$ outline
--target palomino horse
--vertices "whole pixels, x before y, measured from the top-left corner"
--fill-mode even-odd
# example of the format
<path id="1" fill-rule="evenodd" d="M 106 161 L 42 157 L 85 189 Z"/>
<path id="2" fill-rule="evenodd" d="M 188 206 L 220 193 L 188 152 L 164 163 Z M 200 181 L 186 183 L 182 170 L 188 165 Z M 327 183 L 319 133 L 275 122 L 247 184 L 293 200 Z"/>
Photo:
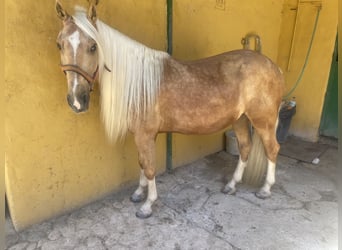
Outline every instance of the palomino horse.
<path id="1" fill-rule="evenodd" d="M 125 36 L 97 19 L 95 4 L 91 3 L 87 12 L 77 7 L 75 15 L 71 17 L 56 0 L 56 7 L 58 16 L 64 25 L 57 38 L 57 44 L 61 54 L 61 67 L 66 75 L 68 86 L 67 101 L 74 112 L 83 112 L 88 109 L 90 93 L 96 80 L 100 82 L 102 118 L 109 138 L 114 141 L 124 137 L 127 132 L 132 132 L 138 150 L 141 173 L 139 185 L 131 197 L 132 202 L 146 201 L 135 215 L 141 218 L 148 218 L 152 213 L 152 205 L 157 198 L 155 179 L 155 140 L 158 133 L 171 132 L 186 134 L 210 134 L 232 125 L 238 140 L 240 155 L 238 164 L 232 178 L 221 191 L 225 193 L 234 194 L 236 183 L 240 182 L 251 150 L 251 144 L 249 124 L 251 123 L 255 132 L 261 139 L 267 159 L 267 167 L 266 180 L 257 195 L 260 199 L 271 196 L 270 188 L 275 183 L 275 165 L 279 147 L 275 136 L 279 109 L 282 98 L 284 81 L 281 71 L 272 61 L 264 56 L 249 50 L 238 50 L 191 62 L 181 62 L 172 58 L 167 53 L 151 49 Z"/>

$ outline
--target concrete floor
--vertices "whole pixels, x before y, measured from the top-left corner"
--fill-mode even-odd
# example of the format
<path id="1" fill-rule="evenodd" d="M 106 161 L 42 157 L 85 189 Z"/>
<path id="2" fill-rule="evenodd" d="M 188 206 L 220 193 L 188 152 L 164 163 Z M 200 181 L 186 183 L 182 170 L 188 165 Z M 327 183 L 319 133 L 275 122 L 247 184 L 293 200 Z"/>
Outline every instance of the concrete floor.
<path id="1" fill-rule="evenodd" d="M 273 194 L 270 199 L 260 200 L 253 195 L 256 189 L 242 184 L 238 184 L 238 192 L 233 197 L 219 192 L 224 184 L 224 175 L 230 178 L 237 162 L 237 158 L 224 152 L 220 152 L 201 159 L 191 164 L 175 169 L 172 174 L 165 173 L 157 177 L 157 185 L 159 197 L 154 206 L 154 215 L 146 220 L 136 219 L 135 214 L 139 206 L 130 202 L 129 197 L 135 187 L 130 187 L 71 213 L 32 227 L 20 233 L 15 232 L 9 219 L 6 220 L 6 249 L 49 250 L 78 249 L 176 249 L 254 249 L 285 250 L 305 249 L 310 250 L 337 249 L 338 210 L 336 181 L 337 165 L 337 147 L 331 144 L 321 157 L 318 165 L 303 162 L 283 156 L 279 156 L 276 177 L 277 182 L 273 187 Z"/>

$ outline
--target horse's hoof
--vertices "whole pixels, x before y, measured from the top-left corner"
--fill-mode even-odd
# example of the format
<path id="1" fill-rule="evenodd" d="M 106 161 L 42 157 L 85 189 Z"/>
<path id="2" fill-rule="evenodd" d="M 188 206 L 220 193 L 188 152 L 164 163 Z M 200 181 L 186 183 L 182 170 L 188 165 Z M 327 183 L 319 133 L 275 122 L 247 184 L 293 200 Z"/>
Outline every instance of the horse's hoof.
<path id="1" fill-rule="evenodd" d="M 140 210 L 139 209 L 136 213 L 136 217 L 140 219 L 146 219 L 150 217 L 151 217 L 152 213 L 153 212 L 144 212 Z"/>
<path id="2" fill-rule="evenodd" d="M 236 192 L 236 188 L 232 188 L 227 185 L 220 191 L 225 194 L 234 195 Z"/>
<path id="3" fill-rule="evenodd" d="M 146 197 L 144 194 L 136 195 L 137 194 L 132 194 L 130 198 L 130 201 L 134 203 L 138 203 L 144 201 Z"/>
<path id="4" fill-rule="evenodd" d="M 255 196 L 260 199 L 266 199 L 270 197 L 271 196 L 271 192 L 263 191 L 265 190 L 260 190 L 260 191 L 255 193 Z"/>

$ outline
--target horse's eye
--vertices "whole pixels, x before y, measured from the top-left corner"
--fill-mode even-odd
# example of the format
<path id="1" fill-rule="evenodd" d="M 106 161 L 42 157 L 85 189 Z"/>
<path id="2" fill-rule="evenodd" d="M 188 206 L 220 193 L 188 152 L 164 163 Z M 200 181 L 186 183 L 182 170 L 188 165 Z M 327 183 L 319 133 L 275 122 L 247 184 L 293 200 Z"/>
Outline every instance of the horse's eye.
<path id="1" fill-rule="evenodd" d="M 57 47 L 60 51 L 62 48 L 62 47 L 60 43 L 57 43 Z"/>
<path id="2" fill-rule="evenodd" d="M 97 45 L 95 44 L 90 48 L 90 52 L 95 52 L 97 48 Z"/>

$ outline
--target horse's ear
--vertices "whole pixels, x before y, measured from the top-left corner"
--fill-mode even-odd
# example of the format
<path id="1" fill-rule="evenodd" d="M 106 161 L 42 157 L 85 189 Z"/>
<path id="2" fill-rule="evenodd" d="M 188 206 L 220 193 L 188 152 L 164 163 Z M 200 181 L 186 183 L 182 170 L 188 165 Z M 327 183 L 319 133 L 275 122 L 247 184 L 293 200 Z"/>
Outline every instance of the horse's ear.
<path id="1" fill-rule="evenodd" d="M 88 3 L 91 4 L 95 4 L 95 6 L 98 5 L 99 1 L 100 0 L 88 0 Z"/>
<path id="2" fill-rule="evenodd" d="M 56 4 L 55 9 L 56 7 L 57 16 L 63 21 L 65 21 L 70 18 L 70 15 L 64 10 L 62 6 L 59 2 L 60 1 L 56 0 Z"/>
<path id="3" fill-rule="evenodd" d="M 96 8 L 94 4 L 92 3 L 90 3 L 88 11 L 88 18 L 95 26 L 97 18 Z M 98 0 L 96 2 L 97 5 L 98 1 Z"/>

